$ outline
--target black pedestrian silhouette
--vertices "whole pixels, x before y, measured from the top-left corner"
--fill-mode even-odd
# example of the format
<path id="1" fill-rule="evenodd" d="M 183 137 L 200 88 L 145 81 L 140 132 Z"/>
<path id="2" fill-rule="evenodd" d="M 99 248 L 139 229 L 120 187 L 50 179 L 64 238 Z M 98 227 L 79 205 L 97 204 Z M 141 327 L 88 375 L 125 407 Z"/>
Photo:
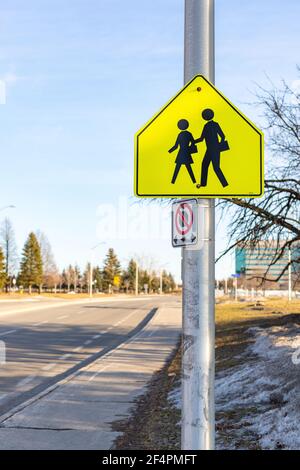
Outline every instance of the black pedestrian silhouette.
<path id="1" fill-rule="evenodd" d="M 174 184 L 179 172 L 182 165 L 185 165 L 191 179 L 193 183 L 197 183 L 191 166 L 194 162 L 191 153 L 197 153 L 197 149 L 193 135 L 187 130 L 189 126 L 189 121 L 182 119 L 178 121 L 177 127 L 182 131 L 178 135 L 175 145 L 168 151 L 171 153 L 179 147 L 179 151 L 175 161 L 176 165 L 172 179 L 171 183 Z"/>
<path id="2" fill-rule="evenodd" d="M 211 162 L 214 170 L 223 187 L 225 187 L 229 185 L 220 167 L 220 154 L 222 151 L 229 150 L 229 146 L 225 138 L 225 136 L 219 124 L 213 120 L 214 114 L 213 110 L 209 109 L 205 109 L 202 113 L 203 120 L 209 121 L 204 126 L 202 133 L 200 138 L 195 140 L 195 143 L 205 141 L 207 149 L 204 157 L 202 163 L 200 184 L 197 184 L 197 188 L 203 187 L 207 185 L 208 170 Z M 220 136 L 221 140 L 218 140 Z"/>

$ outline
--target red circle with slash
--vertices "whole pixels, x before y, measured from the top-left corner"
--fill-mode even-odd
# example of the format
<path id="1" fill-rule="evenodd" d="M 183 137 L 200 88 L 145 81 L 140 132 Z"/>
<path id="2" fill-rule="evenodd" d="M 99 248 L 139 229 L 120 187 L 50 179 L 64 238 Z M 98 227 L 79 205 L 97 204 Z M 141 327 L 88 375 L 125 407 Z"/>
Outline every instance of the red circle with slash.
<path id="1" fill-rule="evenodd" d="M 175 218 L 175 224 L 177 232 L 182 235 L 182 236 L 187 234 L 191 229 L 193 225 L 193 222 L 194 218 L 192 209 L 190 204 L 186 203 L 181 203 L 178 207 L 176 211 Z"/>

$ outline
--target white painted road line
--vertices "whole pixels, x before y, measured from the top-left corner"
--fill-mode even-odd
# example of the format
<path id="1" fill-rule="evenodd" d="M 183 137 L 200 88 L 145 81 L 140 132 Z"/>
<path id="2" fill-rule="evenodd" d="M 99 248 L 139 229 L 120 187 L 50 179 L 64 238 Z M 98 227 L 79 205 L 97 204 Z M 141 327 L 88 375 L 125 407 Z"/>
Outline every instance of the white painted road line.
<path id="1" fill-rule="evenodd" d="M 94 340 L 99 338 L 108 331 L 125 322 L 129 318 L 138 312 L 141 309 L 135 309 L 129 314 L 124 318 L 107 328 L 107 330 L 101 331 L 102 332 L 97 334 L 92 337 L 92 339 L 85 340 L 84 344 L 74 349 L 73 353 L 81 351 L 85 345 L 91 344 Z M 20 388 L 28 384 L 32 381 L 37 378 L 37 375 L 32 375 L 26 377 L 17 383 L 17 388 Z M 44 371 L 48 371 L 54 368 L 58 363 L 51 363 L 46 365 L 41 369 Z M 106 365 L 96 372 L 89 380 L 92 380 L 108 367 L 110 366 Z M 72 353 L 66 353 L 59 358 L 60 361 L 65 360 L 71 356 L 72 356 Z M 10 335 L 18 330 L 10 330 L 0 334 L 0 336 Z M 57 317 L 58 321 L 69 317 L 69 315 L 64 315 Z M 45 320 L 35 324 L 32 326 L 38 326 L 49 322 Z"/>
<path id="2" fill-rule="evenodd" d="M 107 328 L 106 330 L 102 331 L 101 330 L 101 334 L 98 334 L 92 337 L 92 339 L 85 341 L 83 345 L 78 347 L 74 349 L 74 352 L 78 352 L 82 350 L 83 349 L 85 345 L 87 345 L 91 344 L 94 339 L 98 339 L 99 338 L 108 331 L 121 324 L 124 322 L 134 314 L 140 310 L 141 309 L 136 309 L 124 318 L 113 325 Z"/>
<path id="3" fill-rule="evenodd" d="M 52 363 L 48 364 L 41 369 L 47 371 L 52 369 L 53 368 L 58 364 L 56 363 Z"/>
<path id="4" fill-rule="evenodd" d="M 40 304 L 37 306 L 33 306 L 25 308 L 20 308 L 0 313 L 0 316 L 4 316 L 13 314 L 17 314 L 36 311 L 61 307 L 78 305 L 87 304 L 91 307 L 91 304 L 97 303 L 98 304 L 97 308 L 103 304 L 107 303 L 139 302 L 152 299 L 154 298 L 157 299 L 157 294 L 152 296 L 146 296 L 141 299 L 140 297 L 126 298 L 104 298 L 87 299 L 67 301 L 62 302 L 55 300 L 51 300 L 51 302 L 44 304 L 41 302 L 37 302 Z M 15 303 L 15 301 L 11 300 L 5 300 L 2 302 L 11 303 L 9 302 Z"/>
<path id="5" fill-rule="evenodd" d="M 29 376 L 23 379 L 17 383 L 17 388 L 21 387 L 28 384 L 29 383 L 36 378 L 36 375 L 31 375 L 33 376 Z"/>
<path id="6" fill-rule="evenodd" d="M 8 331 L 7 331 L 3 333 L 0 334 L 1 337 L 4 336 L 11 334 L 17 331 L 18 330 L 10 330 Z"/>
<path id="7" fill-rule="evenodd" d="M 45 320 L 44 321 L 33 324 L 34 327 L 39 326 L 43 324 L 49 323 L 47 322 L 49 321 Z"/>
<path id="8" fill-rule="evenodd" d="M 57 317 L 58 320 L 64 319 L 69 317 L 69 315 L 65 315 Z"/>
<path id="9" fill-rule="evenodd" d="M 70 357 L 71 355 L 71 353 L 66 353 L 68 354 L 65 354 L 58 359 L 60 360 L 64 360 Z"/>
<path id="10" fill-rule="evenodd" d="M 123 323 L 128 319 L 135 314 L 140 311 L 139 307 L 138 309 L 133 310 L 131 313 L 124 318 L 119 321 L 111 326 L 109 329 L 111 329 Z"/>
<path id="11" fill-rule="evenodd" d="M 154 329 L 145 337 L 149 337 L 148 338 L 153 336 L 153 334 L 157 331 Z"/>
<path id="12" fill-rule="evenodd" d="M 128 344 L 135 340 L 135 338 L 140 337 L 142 340 L 146 333 L 147 337 L 152 336 L 153 332 L 155 331 L 151 331 L 149 335 L 147 334 L 148 332 L 147 330 L 143 330 L 138 332 L 132 337 L 122 343 L 114 349 L 105 354 L 102 358 L 102 360 L 104 359 L 105 360 L 111 356 L 114 352 L 123 346 L 128 343 Z M 104 366 L 92 375 L 88 380 L 88 381 L 92 381 L 102 372 L 111 366 L 111 364 L 107 364 L 109 365 Z M 122 323 L 127 319 L 130 317 L 140 309 L 136 309 L 126 317 L 115 324 L 114 326 L 118 325 Z M 111 329 L 113 327 L 111 327 L 107 329 Z"/>
<path id="13" fill-rule="evenodd" d="M 103 367 L 95 373 L 93 373 L 95 374 L 88 379 L 89 382 L 94 380 L 98 375 L 112 365 L 110 364 L 107 365 Z"/>

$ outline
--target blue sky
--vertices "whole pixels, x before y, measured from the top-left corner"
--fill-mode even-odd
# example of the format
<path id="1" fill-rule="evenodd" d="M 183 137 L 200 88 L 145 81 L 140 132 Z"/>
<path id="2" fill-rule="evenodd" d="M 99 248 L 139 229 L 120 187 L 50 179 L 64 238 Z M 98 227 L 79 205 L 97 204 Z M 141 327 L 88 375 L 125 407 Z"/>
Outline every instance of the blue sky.
<path id="1" fill-rule="evenodd" d="M 6 83 L 6 103 L 0 106 L 1 175 L 0 206 L 15 204 L 16 209 L 0 213 L 1 217 L 8 216 L 13 220 L 20 252 L 29 231 L 40 229 L 47 234 L 60 267 L 76 261 L 83 266 L 90 255 L 89 248 L 108 237 L 107 244 L 95 251 L 95 261 L 101 259 L 108 246 L 114 246 L 124 263 L 133 254 L 154 259 L 156 264 L 165 265 L 179 276 L 180 252 L 171 248 L 167 223 L 165 229 L 140 237 L 121 235 L 118 227 L 116 237 L 107 234 L 107 219 L 102 216 L 108 206 L 113 214 L 109 220 L 121 217 L 127 200 L 131 208 L 134 201 L 132 192 L 133 164 L 133 135 L 183 84 L 183 0 L 154 0 L 148 1 L 126 0 L 2 0 L 0 7 L 0 79 Z M 216 85 L 259 126 L 261 119 L 256 109 L 246 105 L 253 99 L 251 91 L 255 90 L 255 82 L 266 85 L 268 76 L 277 84 L 284 77 L 289 84 L 297 79 L 296 64 L 298 60 L 300 4 L 299 0 L 289 0 L 286 4 L 278 0 L 243 2 L 239 0 L 216 0 Z M 233 272 L 230 256 L 217 266 L 217 277 Z M 223 226 L 217 230 L 217 251 L 226 245 L 226 236 Z M 154 215 L 146 215 L 150 228 L 158 224 Z M 143 203 L 140 210 L 148 214 L 149 206 Z"/>

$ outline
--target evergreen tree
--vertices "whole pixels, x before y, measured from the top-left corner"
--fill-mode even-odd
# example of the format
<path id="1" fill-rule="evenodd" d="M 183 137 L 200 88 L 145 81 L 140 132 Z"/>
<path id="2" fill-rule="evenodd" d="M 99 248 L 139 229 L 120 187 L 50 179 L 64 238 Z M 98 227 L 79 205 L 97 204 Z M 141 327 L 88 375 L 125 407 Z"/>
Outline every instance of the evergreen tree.
<path id="1" fill-rule="evenodd" d="M 67 285 L 68 292 L 70 292 L 72 284 L 74 287 L 74 269 L 72 265 L 70 264 L 67 269 L 66 271 L 66 275 Z"/>
<path id="2" fill-rule="evenodd" d="M 80 285 L 81 275 L 80 269 L 78 265 L 76 264 L 75 263 L 74 270 L 74 290 L 76 294 L 77 290 L 78 284 Z"/>
<path id="3" fill-rule="evenodd" d="M 21 263 L 20 270 L 19 281 L 24 287 L 28 287 L 30 294 L 31 292 L 32 286 L 36 285 L 40 286 L 42 282 L 43 274 L 43 269 L 41 252 L 40 247 L 35 234 L 32 231 L 29 235 L 27 240 L 24 245 Z"/>
<path id="4" fill-rule="evenodd" d="M 163 293 L 164 292 L 170 292 L 174 290 L 176 285 L 173 277 L 171 273 L 168 273 L 164 270 L 162 274 Z"/>
<path id="5" fill-rule="evenodd" d="M 139 290 L 140 292 L 144 292 L 145 290 L 145 285 L 149 286 L 148 287 L 148 292 L 150 292 L 151 285 L 150 287 L 151 282 L 151 278 L 147 270 L 144 270 L 140 269 L 139 272 Z"/>
<path id="6" fill-rule="evenodd" d="M 132 258 L 129 262 L 127 269 L 123 271 L 122 278 L 122 284 L 126 291 L 131 290 L 131 291 L 135 290 L 136 270 L 136 263 Z"/>
<path id="7" fill-rule="evenodd" d="M 114 284 L 114 280 L 115 276 L 120 276 L 121 272 L 120 263 L 113 249 L 111 248 L 110 248 L 106 256 L 104 264 L 103 273 L 103 289 L 107 291 L 109 291 L 110 287 L 112 288 Z"/>
<path id="8" fill-rule="evenodd" d="M 101 292 L 103 289 L 103 274 L 99 266 L 95 266 L 97 267 L 93 268 L 93 278 L 95 285 L 95 289 Z"/>
<path id="9" fill-rule="evenodd" d="M 85 269 L 83 273 L 83 275 L 81 279 L 81 290 L 82 288 L 88 292 L 89 291 L 90 277 L 90 263 L 88 262 Z"/>
<path id="10" fill-rule="evenodd" d="M 0 246 L 0 289 L 2 290 L 5 285 L 6 279 L 7 278 L 6 273 L 5 259 L 2 248 Z"/>
<path id="11" fill-rule="evenodd" d="M 62 273 L 61 274 L 61 287 L 65 290 L 67 287 L 67 278 L 66 269 L 63 269 Z"/>
<path id="12" fill-rule="evenodd" d="M 149 277 L 149 292 L 154 292 L 158 293 L 160 288 L 160 275 L 158 275 L 154 272 L 156 271 L 152 271 Z"/>
<path id="13" fill-rule="evenodd" d="M 170 271 L 168 275 L 169 282 L 169 286 L 172 292 L 173 291 L 174 291 L 176 287 L 176 284 L 173 276 Z"/>

